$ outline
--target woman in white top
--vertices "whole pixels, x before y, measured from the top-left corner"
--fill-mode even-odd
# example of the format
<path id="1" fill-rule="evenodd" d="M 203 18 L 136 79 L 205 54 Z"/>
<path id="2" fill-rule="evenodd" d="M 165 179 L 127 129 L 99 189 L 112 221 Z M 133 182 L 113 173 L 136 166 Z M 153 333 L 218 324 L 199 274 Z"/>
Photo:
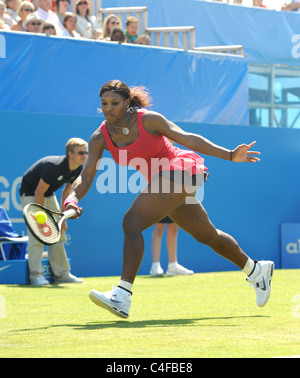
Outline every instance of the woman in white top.
<path id="1" fill-rule="evenodd" d="M 76 12 L 77 22 L 76 31 L 82 36 L 86 38 L 93 39 L 99 39 L 101 36 L 101 32 L 102 32 L 100 24 L 97 20 L 95 16 L 90 15 L 90 3 L 86 0 L 78 0 L 76 4 Z"/>
<path id="2" fill-rule="evenodd" d="M 81 38 L 80 34 L 76 32 L 76 24 L 77 20 L 75 15 L 72 13 L 68 12 L 64 18 L 64 20 L 63 24 L 65 29 L 61 35 L 60 36 L 64 37 Z"/>

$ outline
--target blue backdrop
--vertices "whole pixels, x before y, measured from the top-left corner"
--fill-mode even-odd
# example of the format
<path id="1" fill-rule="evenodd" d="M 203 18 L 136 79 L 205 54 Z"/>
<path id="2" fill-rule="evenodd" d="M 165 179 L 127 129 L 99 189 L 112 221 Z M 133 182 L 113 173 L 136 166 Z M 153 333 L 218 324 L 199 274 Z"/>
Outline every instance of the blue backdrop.
<path id="1" fill-rule="evenodd" d="M 196 122 L 242 124 L 248 124 L 248 80 L 246 59 L 235 57 L 227 58 L 220 55 L 203 54 L 141 46 L 116 44 L 108 42 L 101 42 L 66 39 L 58 37 L 50 38 L 46 36 L 13 32 L 15 33 L 2 33 L 6 40 L 6 59 L 0 59 L 0 110 L 26 111 L 44 113 L 83 115 L 91 116 L 96 115 L 99 104 L 99 89 L 106 82 L 115 78 L 123 80 L 130 86 L 137 85 L 146 86 L 151 92 L 155 109 L 174 120 Z"/>
<path id="2" fill-rule="evenodd" d="M 211 175 L 205 186 L 204 205 L 213 223 L 219 228 L 233 235 L 239 242 L 242 248 L 253 258 L 274 260 L 277 267 L 280 267 L 280 223 L 300 222 L 299 210 L 300 206 L 300 168 L 299 164 L 300 130 L 277 129 L 236 126 L 179 123 L 185 130 L 199 133 L 217 143 L 232 149 L 242 142 L 257 141 L 256 148 L 262 152 L 261 161 L 255 164 L 239 164 L 208 157 L 204 158 Z M 1 127 L 0 172 L 0 206 L 6 207 L 8 214 L 14 221 L 13 225 L 19 233 L 26 230 L 24 223 L 18 223 L 22 218 L 20 200 L 17 193 L 19 178 L 32 163 L 41 157 L 52 154 L 63 154 L 65 143 L 71 136 L 78 136 L 88 140 L 90 135 L 98 126 L 101 120 L 96 117 L 68 116 L 15 112 L 0 112 Z M 67 247 L 68 255 L 71 259 L 72 271 L 79 276 L 119 275 L 121 271 L 123 235 L 121 225 L 123 216 L 135 197 L 135 194 L 100 194 L 96 188 L 99 172 L 88 194 L 81 202 L 85 213 L 80 219 L 68 222 L 70 239 Z M 208 248 L 195 242 L 189 235 L 180 230 L 178 241 L 178 251 L 179 261 L 196 272 L 230 270 L 235 266 L 218 256 Z M 148 274 L 151 263 L 151 229 L 144 231 L 145 245 L 145 256 L 139 274 Z M 168 262 L 164 238 L 162 253 L 162 264 L 165 269 Z"/>

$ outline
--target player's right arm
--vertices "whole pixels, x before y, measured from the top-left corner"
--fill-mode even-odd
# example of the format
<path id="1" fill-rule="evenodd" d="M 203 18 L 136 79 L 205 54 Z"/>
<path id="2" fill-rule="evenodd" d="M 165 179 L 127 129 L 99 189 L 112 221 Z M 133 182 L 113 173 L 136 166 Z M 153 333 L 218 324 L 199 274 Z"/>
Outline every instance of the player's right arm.
<path id="1" fill-rule="evenodd" d="M 97 171 L 103 152 L 106 147 L 106 145 L 104 137 L 99 127 L 93 134 L 90 139 L 89 144 L 89 154 L 81 173 L 72 185 L 70 193 L 68 197 L 65 202 L 65 209 L 73 208 L 77 211 L 77 215 L 74 216 L 74 218 L 81 215 L 82 209 L 77 206 L 78 201 L 84 197 L 87 193 L 90 188 Z"/>

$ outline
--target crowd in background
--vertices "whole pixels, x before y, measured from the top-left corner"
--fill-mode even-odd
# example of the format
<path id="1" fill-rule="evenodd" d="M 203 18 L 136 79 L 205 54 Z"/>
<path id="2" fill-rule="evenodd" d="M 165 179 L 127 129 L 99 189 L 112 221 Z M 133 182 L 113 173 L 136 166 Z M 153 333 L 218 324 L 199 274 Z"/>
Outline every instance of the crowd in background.
<path id="1" fill-rule="evenodd" d="M 138 19 L 132 16 L 127 18 L 125 25 L 123 30 L 122 22 L 119 17 L 113 14 L 108 15 L 104 21 L 102 26 L 98 19 L 91 13 L 89 0 L 77 0 L 74 13 L 70 12 L 71 5 L 69 0 L 56 0 L 54 4 L 52 0 L 32 0 L 32 2 L 27 0 L 0 0 L 0 30 L 39 33 L 64 37 L 82 38 L 106 41 L 114 41 L 122 43 L 150 44 L 150 37 L 147 35 L 138 35 Z"/>
<path id="2" fill-rule="evenodd" d="M 103 26 L 96 17 L 91 12 L 89 0 L 77 0 L 74 13 L 70 12 L 71 7 L 70 0 L 34 0 L 30 1 L 26 0 L 0 0 L 0 30 L 25 32 L 40 33 L 65 37 L 82 38 L 106 41 L 115 41 L 121 43 L 132 43 L 149 45 L 151 40 L 149 35 L 138 35 L 138 19 L 135 17 L 128 17 L 123 28 L 122 21 L 119 17 L 114 14 L 108 15 L 104 21 Z M 292 11 L 300 11 L 300 1 L 293 0 L 281 3 L 281 10 Z M 251 0 L 251 6 L 266 8 L 263 0 Z M 234 0 L 234 4 L 241 5 L 248 5 L 249 0 Z"/>

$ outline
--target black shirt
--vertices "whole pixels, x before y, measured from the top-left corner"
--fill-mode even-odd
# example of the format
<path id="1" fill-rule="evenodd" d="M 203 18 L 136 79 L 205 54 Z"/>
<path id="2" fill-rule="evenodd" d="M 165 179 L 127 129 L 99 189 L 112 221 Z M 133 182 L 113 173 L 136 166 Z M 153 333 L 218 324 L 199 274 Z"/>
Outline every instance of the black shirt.
<path id="1" fill-rule="evenodd" d="M 50 185 L 48 189 L 43 196 L 47 197 L 52 195 L 52 194 L 66 183 L 73 183 L 78 176 L 81 172 L 83 166 L 80 166 L 76 169 L 70 172 L 68 158 L 65 156 L 49 156 L 41 159 L 32 165 L 25 173 L 22 179 L 21 185 L 19 190 L 21 197 L 24 193 L 27 196 L 34 196 L 37 187 L 40 180 L 41 179 Z"/>

